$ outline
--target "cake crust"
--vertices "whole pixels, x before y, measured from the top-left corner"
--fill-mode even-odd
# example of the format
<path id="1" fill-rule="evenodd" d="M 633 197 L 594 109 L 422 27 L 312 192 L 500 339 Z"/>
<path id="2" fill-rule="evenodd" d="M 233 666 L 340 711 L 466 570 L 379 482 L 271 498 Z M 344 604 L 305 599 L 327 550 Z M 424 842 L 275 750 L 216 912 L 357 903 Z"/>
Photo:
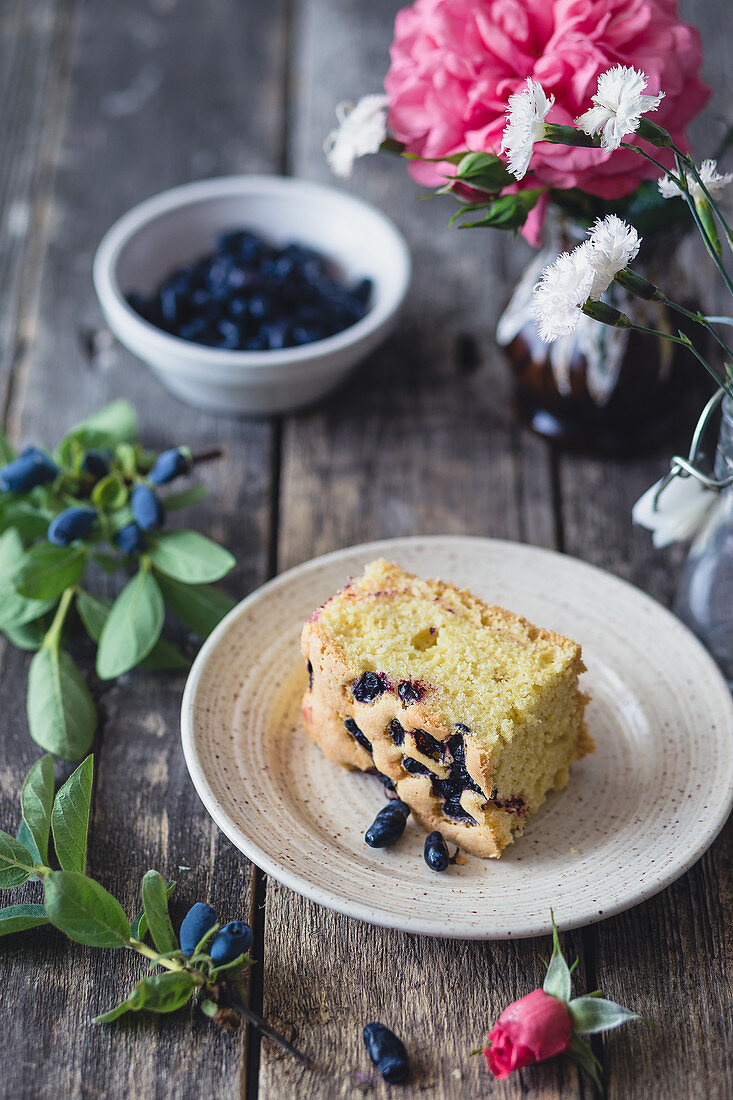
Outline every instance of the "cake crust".
<path id="1" fill-rule="evenodd" d="M 381 559 L 368 565 L 362 578 L 350 584 L 319 609 L 303 628 L 301 643 L 310 678 L 302 704 L 302 721 L 308 734 L 329 759 L 345 767 L 379 773 L 389 795 L 398 797 L 409 805 L 417 822 L 428 831 L 438 830 L 464 850 L 480 857 L 498 857 L 550 791 L 567 784 L 570 764 L 595 748 L 583 718 L 587 697 L 576 686 L 583 668 L 580 646 L 564 636 L 537 627 L 512 612 L 486 604 L 471 593 L 439 580 L 424 581 Z M 526 661 L 528 646 L 543 654 L 554 654 L 561 667 L 567 714 L 563 746 L 545 745 L 548 769 L 539 787 L 519 789 L 514 761 L 526 729 L 541 740 L 543 696 L 539 692 L 533 713 L 509 735 L 495 736 L 492 729 L 479 730 L 474 713 L 467 724 L 448 712 L 446 690 L 426 681 L 398 680 L 405 670 L 364 668 L 364 661 L 339 629 L 341 608 L 354 620 L 353 600 L 364 615 L 383 614 L 383 600 L 432 600 L 444 618 L 459 611 L 495 634 L 503 647 L 518 647 Z M 359 687 L 368 682 L 370 691 Z"/>

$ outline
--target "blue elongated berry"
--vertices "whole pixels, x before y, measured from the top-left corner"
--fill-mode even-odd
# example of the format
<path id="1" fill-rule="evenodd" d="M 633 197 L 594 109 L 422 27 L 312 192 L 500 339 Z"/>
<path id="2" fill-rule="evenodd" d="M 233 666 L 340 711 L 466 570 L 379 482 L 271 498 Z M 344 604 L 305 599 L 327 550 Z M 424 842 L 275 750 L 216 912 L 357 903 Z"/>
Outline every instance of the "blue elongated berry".
<path id="1" fill-rule="evenodd" d="M 403 1081 L 408 1077 L 410 1070 L 408 1055 L 402 1041 L 382 1023 L 373 1022 L 366 1025 L 363 1030 L 363 1039 L 370 1058 L 384 1079 L 390 1083 L 398 1083 Z"/>
<path id="2" fill-rule="evenodd" d="M 188 957 L 192 955 L 197 945 L 206 933 L 213 927 L 217 920 L 216 912 L 207 904 L 202 902 L 198 902 L 193 905 L 184 918 L 180 928 L 179 941 L 182 952 Z"/>
<path id="3" fill-rule="evenodd" d="M 0 487 L 3 491 L 18 494 L 24 494 L 36 487 L 54 480 L 60 471 L 55 463 L 40 449 L 33 447 L 27 447 L 18 458 L 3 467 L 0 471 Z"/>
<path id="4" fill-rule="evenodd" d="M 165 484 L 184 474 L 188 473 L 190 469 L 190 458 L 188 452 L 180 448 L 165 450 L 158 456 L 149 474 L 149 480 L 156 485 Z"/>
<path id="5" fill-rule="evenodd" d="M 81 469 L 83 473 L 96 479 L 100 479 L 106 476 L 109 472 L 109 464 L 106 458 L 97 450 L 92 449 L 85 452 L 81 465 Z"/>
<path id="6" fill-rule="evenodd" d="M 376 848 L 386 847 L 397 841 L 404 831 L 410 810 L 406 803 L 396 799 L 387 803 L 378 813 L 374 821 L 365 834 L 365 842 L 370 846 Z"/>
<path id="7" fill-rule="evenodd" d="M 118 547 L 125 553 L 142 553 L 146 547 L 146 542 L 145 535 L 134 521 L 118 531 L 115 537 L 115 541 Z"/>
<path id="8" fill-rule="evenodd" d="M 253 933 L 251 927 L 244 922 L 236 920 L 228 923 L 217 933 L 212 942 L 209 952 L 211 958 L 216 966 L 224 966 L 248 951 L 253 941 Z"/>
<path id="9" fill-rule="evenodd" d="M 138 526 L 144 531 L 154 530 L 161 527 L 165 521 L 165 511 L 162 503 L 149 486 L 139 484 L 134 489 L 131 496 L 131 506 L 134 519 Z"/>
<path id="10" fill-rule="evenodd" d="M 426 837 L 424 848 L 424 859 L 429 868 L 437 872 L 442 872 L 447 868 L 450 862 L 450 857 L 445 839 L 440 831 L 433 831 Z"/>
<path id="11" fill-rule="evenodd" d="M 59 513 L 50 523 L 47 532 L 48 541 L 54 545 L 64 547 L 77 540 L 85 538 L 89 534 L 97 519 L 97 511 L 91 508 L 72 506 Z"/>

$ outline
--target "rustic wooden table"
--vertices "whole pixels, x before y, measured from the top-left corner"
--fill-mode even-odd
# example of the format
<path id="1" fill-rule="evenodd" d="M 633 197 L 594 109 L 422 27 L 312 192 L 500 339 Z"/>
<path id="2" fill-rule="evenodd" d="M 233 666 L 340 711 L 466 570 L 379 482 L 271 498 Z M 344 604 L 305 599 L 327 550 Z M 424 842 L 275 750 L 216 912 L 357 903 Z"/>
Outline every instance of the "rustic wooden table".
<path id="1" fill-rule="evenodd" d="M 69 0 L 6 0 L 0 9 L 0 360 L 3 412 L 11 437 L 50 443 L 83 414 L 120 395 L 136 403 L 149 444 L 223 445 L 227 455 L 202 473 L 212 492 L 197 514 L 199 526 L 235 551 L 239 564 L 228 585 L 240 597 L 281 570 L 333 548 L 385 536 L 433 532 L 489 535 L 558 548 L 622 575 L 667 604 L 673 592 L 682 551 L 658 553 L 628 519 L 631 503 L 664 467 L 669 448 L 629 464 L 566 456 L 515 427 L 504 366 L 491 338 L 500 303 L 528 254 L 500 235 L 448 231 L 446 206 L 421 203 L 400 162 L 378 157 L 360 167 L 351 188 L 389 211 L 409 239 L 415 260 L 414 281 L 401 329 L 338 394 L 307 414 L 258 422 L 214 417 L 177 404 L 138 361 L 108 340 L 91 285 L 91 256 L 107 225 L 135 202 L 179 181 L 232 172 L 283 172 L 328 181 L 320 146 L 338 100 L 376 89 L 384 70 L 397 0 L 209 0 L 130 0 L 112 5 Z M 364 1022 L 388 1016 L 413 1052 L 415 1074 L 400 1096 L 452 1099 L 488 1096 L 591 1097 L 592 1085 L 564 1058 L 497 1083 L 471 1051 L 503 1005 L 539 984 L 547 941 L 470 943 L 430 940 L 367 926 L 317 907 L 263 876 L 221 836 L 193 793 L 177 736 L 183 677 L 134 674 L 95 688 L 101 711 L 90 857 L 92 870 L 133 912 L 141 873 L 151 865 L 179 880 L 174 912 L 203 897 L 229 914 L 242 913 L 256 928 L 250 1003 L 294 1034 L 316 1063 L 310 1072 L 250 1034 L 224 1034 L 197 1013 L 137 1018 L 98 1028 L 89 1019 L 129 987 L 139 967 L 127 954 L 87 950 L 46 929 L 1 941 L 3 1048 L 0 1094 L 9 1097 L 386 1097 L 390 1091 L 368 1064 L 359 1035 Z M 567 936 L 567 950 L 580 956 L 579 984 L 633 1006 L 656 1024 L 611 1033 L 596 1046 L 612 1098 L 733 1097 L 730 826 L 697 866 L 657 897 L 619 917 Z M 20 781 L 38 754 L 27 733 L 24 705 L 27 656 L 0 642 L 3 754 L 0 789 L 3 827 L 13 827 Z M 686 0 L 683 14 L 703 27 L 707 76 L 717 93 L 701 139 L 730 108 L 733 31 L 724 3 Z"/>

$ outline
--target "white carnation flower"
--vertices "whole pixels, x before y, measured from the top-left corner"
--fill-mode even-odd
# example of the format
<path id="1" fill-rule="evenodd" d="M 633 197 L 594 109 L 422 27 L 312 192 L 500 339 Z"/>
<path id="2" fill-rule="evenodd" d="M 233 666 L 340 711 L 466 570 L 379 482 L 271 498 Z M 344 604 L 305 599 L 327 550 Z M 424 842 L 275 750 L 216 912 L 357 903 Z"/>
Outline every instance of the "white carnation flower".
<path id="1" fill-rule="evenodd" d="M 330 167 L 334 174 L 342 178 L 348 178 L 352 173 L 354 161 L 364 155 L 376 153 L 385 139 L 387 131 L 387 119 L 388 97 L 383 94 L 370 94 L 361 98 L 356 105 L 346 102 L 339 104 L 335 110 L 340 125 L 329 133 L 324 143 L 324 150 Z"/>
<path id="2" fill-rule="evenodd" d="M 532 304 L 532 315 L 538 323 L 538 331 L 542 341 L 549 342 L 573 332 L 581 319 L 581 308 L 590 295 L 596 273 L 590 261 L 591 244 L 586 241 L 571 252 L 562 253 L 553 264 L 546 267 L 534 289 Z"/>
<path id="3" fill-rule="evenodd" d="M 707 159 L 700 165 L 699 174 L 708 191 L 712 195 L 728 186 L 733 180 L 733 173 L 719 174 L 716 161 L 712 159 Z M 659 192 L 666 199 L 680 196 L 681 191 L 677 184 L 668 174 L 658 181 Z M 704 193 L 700 185 L 689 170 L 685 170 L 685 176 L 690 196 L 696 201 L 704 197 Z"/>
<path id="4" fill-rule="evenodd" d="M 616 274 L 626 268 L 638 253 L 641 241 L 635 228 L 631 226 L 615 215 L 611 214 L 602 219 L 597 219 L 590 232 L 589 237 L 590 250 L 588 258 L 594 270 L 594 282 L 589 296 L 597 300 L 608 289 Z"/>
<path id="5" fill-rule="evenodd" d="M 661 479 L 645 492 L 634 505 L 632 509 L 633 522 L 651 531 L 654 548 L 660 548 L 675 542 L 693 538 L 702 525 L 719 498 L 719 493 L 705 488 L 696 478 L 675 476 L 662 487 L 666 479 Z"/>
<path id="6" fill-rule="evenodd" d="M 545 135 L 545 118 L 554 103 L 554 95 L 548 98 L 540 83 L 527 76 L 525 89 L 511 95 L 508 101 L 507 121 L 503 134 L 501 150 L 507 154 L 509 170 L 520 180 L 525 176 L 532 156 L 534 145 L 537 141 L 543 140 Z"/>
<path id="7" fill-rule="evenodd" d="M 665 93 L 654 95 L 642 94 L 648 79 L 644 73 L 633 68 L 618 65 L 600 75 L 596 94 L 591 98 L 594 106 L 575 120 L 576 125 L 588 135 L 601 134 L 601 146 L 610 150 L 618 149 L 625 135 L 636 132 L 643 115 L 658 108 Z"/>

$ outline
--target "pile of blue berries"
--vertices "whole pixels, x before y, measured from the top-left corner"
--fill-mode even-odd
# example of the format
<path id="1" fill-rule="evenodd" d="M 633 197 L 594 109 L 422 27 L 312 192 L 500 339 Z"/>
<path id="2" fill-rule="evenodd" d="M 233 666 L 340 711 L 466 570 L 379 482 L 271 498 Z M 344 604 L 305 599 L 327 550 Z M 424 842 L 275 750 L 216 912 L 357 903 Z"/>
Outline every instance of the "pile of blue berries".
<path id="1" fill-rule="evenodd" d="M 372 281 L 364 278 L 351 287 L 340 281 L 325 256 L 296 242 L 278 248 L 250 230 L 230 230 L 219 237 L 216 251 L 171 272 L 149 297 L 133 291 L 127 295 L 128 304 L 148 322 L 174 336 L 206 346 L 232 350 L 259 351 L 306 345 L 340 332 L 365 316 L 372 296 Z"/>
<path id="2" fill-rule="evenodd" d="M 366 844 L 374 848 L 383 848 L 394 844 L 403 834 L 410 811 L 409 805 L 394 797 L 386 803 L 378 812 L 373 823 L 366 831 L 364 839 Z M 437 830 L 428 834 L 425 841 L 423 854 L 425 862 L 432 871 L 441 872 L 456 860 L 456 856 L 451 857 L 443 834 Z"/>
<path id="3" fill-rule="evenodd" d="M 233 962 L 241 955 L 246 955 L 253 943 L 253 932 L 248 924 L 238 919 L 227 923 L 216 932 L 206 951 L 216 967 L 225 966 Z M 217 924 L 217 914 L 207 903 L 197 902 L 187 913 L 180 927 L 179 940 L 181 951 L 188 958 L 194 955 L 197 948 Z"/>

